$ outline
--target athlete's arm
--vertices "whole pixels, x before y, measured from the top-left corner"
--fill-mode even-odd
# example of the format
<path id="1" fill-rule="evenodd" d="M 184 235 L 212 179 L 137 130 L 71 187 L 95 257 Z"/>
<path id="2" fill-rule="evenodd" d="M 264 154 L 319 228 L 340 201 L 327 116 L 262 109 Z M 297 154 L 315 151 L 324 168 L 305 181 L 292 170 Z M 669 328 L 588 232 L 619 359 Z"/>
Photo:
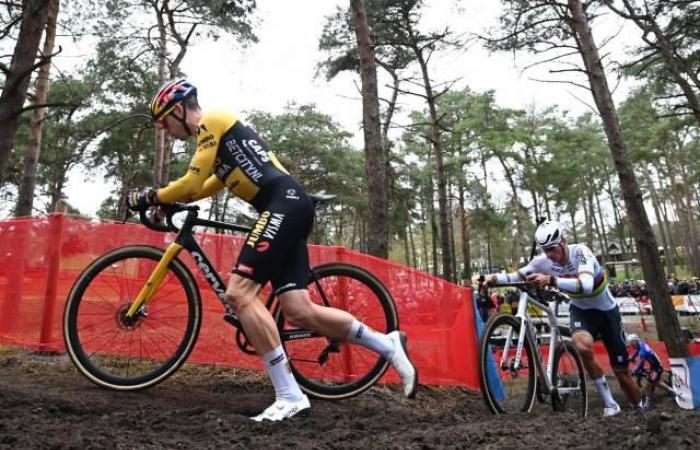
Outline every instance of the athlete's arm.
<path id="1" fill-rule="evenodd" d="M 577 294 L 589 295 L 593 291 L 594 279 L 593 274 L 588 272 L 580 272 L 576 278 L 566 278 L 556 277 L 554 280 L 553 285 L 562 291 Z"/>
<path id="2" fill-rule="evenodd" d="M 555 278 L 552 285 L 565 292 L 587 296 L 593 292 L 594 288 L 595 256 L 587 247 L 579 246 L 577 254 L 572 256 L 577 264 L 577 276 L 574 278 Z"/>
<path id="3" fill-rule="evenodd" d="M 539 270 L 538 264 L 539 256 L 532 260 L 528 265 L 517 270 L 517 271 L 505 274 L 500 273 L 492 275 L 491 284 L 497 285 L 502 284 L 517 282 L 521 282 L 526 280 L 528 275 L 535 273 L 539 273 L 540 269 Z"/>
<path id="4" fill-rule="evenodd" d="M 515 272 L 505 274 L 499 273 L 492 275 L 490 282 L 491 284 L 496 285 L 525 281 L 517 271 Z"/>
<path id="5" fill-rule="evenodd" d="M 204 149 L 198 148 L 185 175 L 176 180 L 167 186 L 158 190 L 157 195 L 158 201 L 162 203 L 189 202 L 201 189 L 213 167 L 216 155 L 216 146 L 211 146 Z"/>
<path id="6" fill-rule="evenodd" d="M 195 201 L 212 196 L 223 189 L 226 185 L 215 175 L 211 175 L 204 183 L 199 191 L 190 197 L 190 201 Z"/>

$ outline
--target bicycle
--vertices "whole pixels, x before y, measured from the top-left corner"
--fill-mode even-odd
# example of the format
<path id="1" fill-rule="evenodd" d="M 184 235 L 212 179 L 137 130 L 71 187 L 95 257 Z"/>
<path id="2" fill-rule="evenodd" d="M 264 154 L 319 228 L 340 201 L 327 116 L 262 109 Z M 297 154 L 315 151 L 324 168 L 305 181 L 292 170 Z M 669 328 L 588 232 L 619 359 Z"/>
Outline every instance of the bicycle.
<path id="1" fill-rule="evenodd" d="M 648 383 L 652 383 L 651 376 L 652 370 L 649 368 L 643 367 L 631 373 L 632 378 L 636 378 L 636 382 L 639 388 L 642 389 L 644 379 Z M 678 389 L 681 387 L 675 385 L 675 376 L 671 370 L 664 368 L 662 373 L 656 381 L 657 383 L 660 381 L 664 383 L 669 387 L 674 389 Z M 680 399 L 678 394 L 675 395 L 670 392 L 666 394 L 672 396 L 676 404 L 679 406 Z M 654 386 L 649 394 L 653 393 Z"/>
<path id="2" fill-rule="evenodd" d="M 544 404 L 548 396 L 554 411 L 563 412 L 577 412 L 582 418 L 587 415 L 588 401 L 584 370 L 581 358 L 570 339 L 570 330 L 558 324 L 553 310 L 544 302 L 531 282 L 498 284 L 499 287 L 513 287 L 521 291 L 516 315 L 502 313 L 492 316 L 487 323 L 480 340 L 479 370 L 482 395 L 490 411 L 495 414 L 527 413 L 531 411 L 535 399 Z M 542 321 L 549 326 L 549 334 L 535 334 L 535 321 Z M 555 304 L 570 299 L 564 293 L 553 289 L 549 291 L 555 298 Z M 546 313 L 546 321 L 540 318 L 532 319 L 529 310 L 532 306 Z M 547 367 L 543 362 L 545 349 L 547 353 Z"/>
<path id="3" fill-rule="evenodd" d="M 236 343 L 245 353 L 256 353 L 248 342 L 240 322 L 224 301 L 225 284 L 193 236 L 193 226 L 203 226 L 243 233 L 250 231 L 250 227 L 199 218 L 197 205 L 172 204 L 139 214 L 141 223 L 152 230 L 178 233 L 166 250 L 146 245 L 131 245 L 113 250 L 97 258 L 85 268 L 74 283 L 66 302 L 63 319 L 64 341 L 71 359 L 81 374 L 99 386 L 124 391 L 144 389 L 157 385 L 175 373 L 186 360 L 196 344 L 202 319 L 202 302 L 195 278 L 178 255 L 183 249 L 187 251 L 225 308 L 224 319 L 236 328 Z M 274 317 L 294 375 L 303 390 L 314 397 L 328 399 L 349 398 L 370 388 L 386 372 L 389 362 L 365 348 L 328 339 L 310 330 L 291 327 L 285 322 L 283 312 L 274 294 L 270 294 L 265 304 Z M 399 329 L 399 321 L 396 306 L 389 292 L 377 278 L 362 268 L 344 263 L 329 263 L 309 268 L 309 291 L 312 301 L 346 310 L 375 330 L 386 333 Z M 315 206 L 336 196 L 310 195 Z M 186 216 L 179 229 L 173 224 L 173 215 L 183 212 Z M 156 221 L 157 214 L 166 215 L 163 222 Z"/>

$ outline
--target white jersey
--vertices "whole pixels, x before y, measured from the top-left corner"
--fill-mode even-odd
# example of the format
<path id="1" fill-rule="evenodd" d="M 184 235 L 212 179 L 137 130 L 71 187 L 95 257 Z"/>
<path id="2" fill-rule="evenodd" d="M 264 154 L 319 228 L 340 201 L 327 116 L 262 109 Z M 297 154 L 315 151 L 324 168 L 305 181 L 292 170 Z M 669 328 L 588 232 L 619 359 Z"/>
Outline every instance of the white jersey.
<path id="1" fill-rule="evenodd" d="M 560 278 L 578 278 L 579 274 L 586 273 L 591 274 L 594 278 L 592 293 L 584 295 L 581 288 L 578 292 L 565 291 L 572 299 L 572 304 L 581 309 L 594 309 L 607 311 L 616 307 L 616 303 L 609 291 L 607 284 L 607 276 L 604 269 L 600 265 L 592 252 L 587 246 L 580 244 L 568 244 L 569 259 L 565 264 L 561 265 L 551 260 L 544 254 L 539 255 L 531 260 L 528 265 L 518 270 L 518 275 L 525 280 L 529 274 L 539 273 Z"/>

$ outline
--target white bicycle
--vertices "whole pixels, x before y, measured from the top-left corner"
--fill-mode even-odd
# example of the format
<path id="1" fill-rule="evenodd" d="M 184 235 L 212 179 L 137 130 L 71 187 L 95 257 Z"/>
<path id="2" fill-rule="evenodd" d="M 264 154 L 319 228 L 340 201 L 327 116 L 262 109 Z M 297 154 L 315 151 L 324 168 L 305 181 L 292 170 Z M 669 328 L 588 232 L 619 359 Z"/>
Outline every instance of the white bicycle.
<path id="1" fill-rule="evenodd" d="M 554 410 L 560 412 L 573 412 L 583 417 L 587 415 L 588 401 L 584 369 L 581 358 L 570 339 L 570 329 L 560 326 L 553 311 L 542 299 L 539 291 L 529 282 L 499 284 L 499 287 L 512 287 L 521 291 L 516 315 L 500 313 L 491 317 L 487 323 L 480 340 L 479 372 L 483 397 L 489 409 L 495 414 L 527 413 L 531 411 L 536 397 L 541 403 L 550 402 Z M 557 290 L 552 290 L 556 303 L 569 300 L 567 295 Z M 535 325 L 543 322 L 549 325 L 549 334 L 535 331 Z M 532 307 L 545 313 L 547 318 L 531 317 L 529 311 Z"/>

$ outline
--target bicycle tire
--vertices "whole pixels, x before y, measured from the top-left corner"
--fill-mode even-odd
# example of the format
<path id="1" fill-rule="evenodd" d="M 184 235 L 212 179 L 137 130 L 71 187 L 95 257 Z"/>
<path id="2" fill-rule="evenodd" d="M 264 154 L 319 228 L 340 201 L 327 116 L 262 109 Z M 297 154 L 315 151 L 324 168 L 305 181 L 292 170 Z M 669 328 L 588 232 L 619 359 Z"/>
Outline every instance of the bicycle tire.
<path id="1" fill-rule="evenodd" d="M 487 406 L 493 414 L 510 414 L 528 412 L 532 409 L 535 397 L 537 370 L 535 364 L 535 349 L 529 334 L 525 334 L 521 359 L 519 368 L 515 366 L 515 358 L 519 331 L 521 327 L 520 319 L 508 314 L 497 314 L 488 321 L 480 340 L 479 372 L 482 395 Z M 509 352 L 502 366 L 500 363 L 507 337 L 511 333 Z"/>
<path id="2" fill-rule="evenodd" d="M 560 341 L 556 347 L 552 373 L 552 384 L 557 389 L 557 393 L 552 395 L 552 405 L 554 410 L 560 412 L 574 412 L 584 419 L 587 415 L 588 403 L 586 380 L 583 364 L 580 355 L 573 344 L 568 341 Z M 568 393 L 560 393 L 559 388 L 573 388 L 579 387 L 578 392 Z M 563 368 L 561 374 L 559 368 Z"/>
<path id="3" fill-rule="evenodd" d="M 360 346 L 344 342 L 335 342 L 337 349 L 327 352 L 330 342 L 326 337 L 315 337 L 282 341 L 290 362 L 291 370 L 303 391 L 316 398 L 332 400 L 346 399 L 359 394 L 373 386 L 387 370 L 389 362 L 377 354 Z M 366 325 L 381 333 L 388 333 L 398 329 L 399 324 L 396 306 L 390 294 L 380 281 L 367 271 L 359 267 L 343 263 L 332 263 L 315 267 L 309 281 L 309 293 L 312 301 L 347 311 Z M 285 322 L 282 308 L 278 306 L 276 316 L 277 324 L 281 333 L 296 329 Z M 319 295 L 317 285 L 322 286 L 328 304 Z M 325 350 L 328 359 L 321 362 Z"/>
<path id="4" fill-rule="evenodd" d="M 124 314 L 165 252 L 155 247 L 137 245 L 115 249 L 94 260 L 78 277 L 67 298 L 63 319 L 64 342 L 71 359 L 81 374 L 97 385 L 110 389 L 126 391 L 151 387 L 167 379 L 184 363 L 196 343 L 202 319 L 202 307 L 199 292 L 191 273 L 177 257 L 170 263 L 164 281 L 136 320 L 130 323 L 125 322 Z"/>

